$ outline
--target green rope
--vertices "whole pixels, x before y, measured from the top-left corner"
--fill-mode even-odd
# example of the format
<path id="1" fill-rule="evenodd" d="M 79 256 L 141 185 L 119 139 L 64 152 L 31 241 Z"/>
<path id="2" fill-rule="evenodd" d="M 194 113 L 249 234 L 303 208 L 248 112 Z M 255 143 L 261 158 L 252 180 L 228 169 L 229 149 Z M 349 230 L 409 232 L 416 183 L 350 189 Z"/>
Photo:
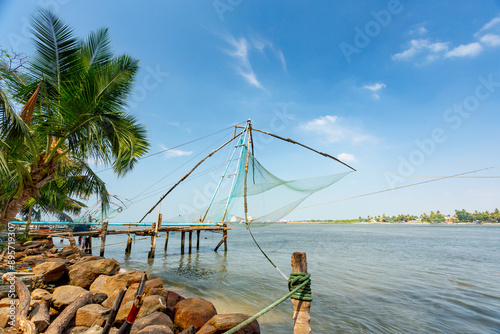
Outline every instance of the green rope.
<path id="1" fill-rule="evenodd" d="M 309 274 L 305 274 L 309 276 L 307 278 L 287 294 L 268 306 L 262 310 L 246 320 L 238 325 L 227 331 L 223 334 L 232 334 L 243 328 L 264 314 L 271 310 L 296 293 L 308 284 L 310 290 L 310 281 Z"/>
<path id="2" fill-rule="evenodd" d="M 306 273 L 298 272 L 294 272 L 290 274 L 288 285 L 290 291 L 296 291 L 291 297 L 291 298 L 299 300 L 308 301 L 312 301 L 312 296 L 310 274 Z M 297 290 L 296 287 L 299 285 L 303 287 Z M 303 285 L 302 282 L 307 282 L 307 284 Z"/>

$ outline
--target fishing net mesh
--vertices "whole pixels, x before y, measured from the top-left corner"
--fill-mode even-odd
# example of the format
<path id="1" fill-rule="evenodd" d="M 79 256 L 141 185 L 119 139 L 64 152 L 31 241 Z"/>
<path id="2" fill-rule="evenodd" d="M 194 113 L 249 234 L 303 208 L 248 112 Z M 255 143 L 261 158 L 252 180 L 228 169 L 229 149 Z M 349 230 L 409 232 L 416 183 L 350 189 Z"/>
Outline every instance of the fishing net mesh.
<path id="1" fill-rule="evenodd" d="M 273 174 L 260 164 L 253 154 L 249 153 L 247 180 L 247 193 L 248 221 L 252 224 L 265 224 L 278 222 L 297 207 L 311 195 L 337 182 L 350 173 L 348 172 L 310 178 L 286 181 Z M 178 216 L 167 220 L 173 222 L 195 223 L 201 220 L 207 223 L 221 223 L 223 220 L 232 224 L 244 224 L 245 164 L 247 153 L 247 147 L 243 144 L 240 156 L 237 162 L 236 173 L 227 178 L 231 181 L 225 192 L 219 191 L 209 206 L 201 210 L 193 210 L 189 212 L 185 212 Z"/>

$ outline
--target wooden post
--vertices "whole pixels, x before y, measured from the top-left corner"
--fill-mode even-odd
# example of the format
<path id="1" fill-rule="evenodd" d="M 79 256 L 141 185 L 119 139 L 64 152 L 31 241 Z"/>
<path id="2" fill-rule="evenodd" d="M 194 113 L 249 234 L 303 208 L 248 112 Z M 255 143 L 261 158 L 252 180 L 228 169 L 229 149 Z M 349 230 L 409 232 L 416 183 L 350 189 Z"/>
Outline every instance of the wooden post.
<path id="1" fill-rule="evenodd" d="M 164 249 L 165 253 L 167 253 L 167 249 L 169 238 L 169 231 L 166 232 L 165 242 Z"/>
<path id="2" fill-rule="evenodd" d="M 227 223 L 224 223 L 223 226 L 224 226 L 223 233 L 224 247 L 224 251 L 227 252 Z"/>
<path id="3" fill-rule="evenodd" d="M 183 232 L 185 231 L 181 232 L 181 255 L 185 254 L 184 253 L 185 237 L 185 232 Z"/>
<path id="4" fill-rule="evenodd" d="M 193 253 L 192 252 L 192 231 L 189 231 L 189 254 Z"/>
<path id="5" fill-rule="evenodd" d="M 129 227 L 127 235 L 127 243 L 126 247 L 125 252 L 126 255 L 131 253 L 132 241 L 132 239 L 130 235 L 130 227 Z"/>
<path id="6" fill-rule="evenodd" d="M 197 251 L 199 251 L 200 241 L 200 232 L 202 231 L 198 230 L 197 231 L 197 242 L 196 247 Z"/>
<path id="7" fill-rule="evenodd" d="M 85 253 L 88 254 L 92 255 L 92 238 L 91 236 L 87 236 L 85 240 Z"/>
<path id="8" fill-rule="evenodd" d="M 104 221 L 106 222 L 103 222 L 101 230 L 101 239 L 100 252 L 100 256 L 103 257 L 104 257 L 105 249 L 105 244 L 106 236 L 108 225 L 108 221 Z"/>
<path id="9" fill-rule="evenodd" d="M 74 237 L 72 233 L 73 232 L 69 232 L 69 238 L 68 236 L 69 241 L 74 253 L 77 254 L 79 260 L 81 258 L 80 255 L 80 251 L 77 245 Z"/>
<path id="10" fill-rule="evenodd" d="M 310 310 L 311 302 L 293 299 L 292 298 L 292 303 L 294 311 L 293 316 L 293 334 L 311 334 L 310 321 Z M 294 252 L 292 255 L 292 272 L 300 272 L 307 273 L 307 264 L 306 253 L 302 252 Z"/>
<path id="11" fill-rule="evenodd" d="M 222 245 L 227 237 L 226 235 L 224 236 L 223 237 L 214 250 L 214 252 L 217 252 L 218 248 Z"/>
<path id="12" fill-rule="evenodd" d="M 158 234 L 158 232 L 161 226 L 162 218 L 162 214 L 160 213 L 158 213 L 157 222 L 153 224 L 151 239 L 151 249 L 148 255 L 148 259 L 154 259 L 155 255 L 156 241 Z"/>

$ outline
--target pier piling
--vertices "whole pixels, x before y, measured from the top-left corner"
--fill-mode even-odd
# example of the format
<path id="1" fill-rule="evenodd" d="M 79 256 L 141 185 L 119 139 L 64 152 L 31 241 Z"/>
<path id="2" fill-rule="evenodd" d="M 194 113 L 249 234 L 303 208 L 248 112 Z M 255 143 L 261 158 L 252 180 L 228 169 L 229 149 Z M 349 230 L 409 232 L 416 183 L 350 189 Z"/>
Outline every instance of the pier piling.
<path id="1" fill-rule="evenodd" d="M 181 232 L 181 255 L 185 254 L 184 253 L 185 239 L 185 232 Z"/>
<path id="2" fill-rule="evenodd" d="M 192 252 L 192 231 L 189 231 L 189 254 L 193 253 Z"/>
<path id="3" fill-rule="evenodd" d="M 103 257 L 104 257 L 105 249 L 105 244 L 106 236 L 108 225 L 108 221 L 104 221 L 106 222 L 103 222 L 101 230 L 101 239 L 100 252 L 100 256 Z"/>
<path id="4" fill-rule="evenodd" d="M 126 255 L 129 255 L 131 252 L 132 243 L 132 239 L 130 235 L 130 227 L 129 227 L 127 235 L 127 242 L 125 252 Z"/>
<path id="5" fill-rule="evenodd" d="M 167 249 L 169 238 L 169 233 L 167 230 L 165 240 L 164 250 L 165 254 L 167 253 Z"/>
<path id="6" fill-rule="evenodd" d="M 200 241 L 200 235 L 201 231 L 199 230 L 196 231 L 197 235 L 197 242 L 196 247 L 197 251 L 199 251 Z"/>

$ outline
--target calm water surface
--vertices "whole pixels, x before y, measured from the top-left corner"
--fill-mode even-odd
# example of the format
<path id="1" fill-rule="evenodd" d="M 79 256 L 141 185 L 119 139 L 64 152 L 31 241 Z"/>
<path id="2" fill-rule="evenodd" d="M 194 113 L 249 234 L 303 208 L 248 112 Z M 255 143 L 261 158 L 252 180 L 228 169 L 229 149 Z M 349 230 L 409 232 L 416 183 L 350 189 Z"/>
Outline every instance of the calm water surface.
<path id="1" fill-rule="evenodd" d="M 374 225 L 326 225 L 286 224 L 252 229 L 255 237 L 274 262 L 287 274 L 291 271 L 290 258 L 294 250 L 307 252 L 309 271 L 312 275 L 313 302 L 311 310 L 311 326 L 314 333 L 500 333 L 500 226 Z M 171 234 L 167 256 L 163 253 L 164 238 L 159 238 L 155 261 L 148 264 L 149 239 L 135 241 L 130 258 L 124 256 L 124 244 L 106 247 L 106 257 L 115 257 L 124 268 L 146 270 L 152 277 L 161 277 L 168 289 L 177 291 L 187 297 L 202 297 L 213 302 L 219 313 L 240 312 L 254 314 L 287 293 L 287 284 L 261 254 L 244 228 L 229 231 L 229 249 L 227 254 L 212 252 L 222 235 L 203 231 L 200 251 L 191 255 L 180 256 L 180 233 Z M 287 301 L 259 319 L 262 333 L 291 333 L 292 305 Z M 124 236 L 108 236 L 107 243 L 123 241 Z"/>

